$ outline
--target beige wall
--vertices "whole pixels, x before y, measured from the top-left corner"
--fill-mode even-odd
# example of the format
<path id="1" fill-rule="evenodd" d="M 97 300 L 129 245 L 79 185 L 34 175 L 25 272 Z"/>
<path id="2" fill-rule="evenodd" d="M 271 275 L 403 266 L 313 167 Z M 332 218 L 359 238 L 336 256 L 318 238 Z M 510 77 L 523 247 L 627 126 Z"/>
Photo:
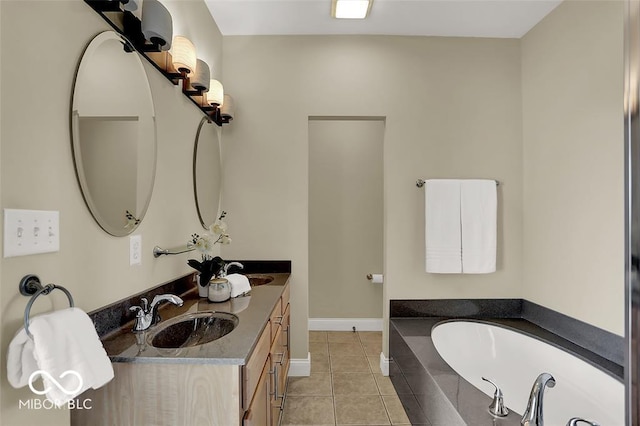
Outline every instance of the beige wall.
<path id="1" fill-rule="evenodd" d="M 88 311 L 192 271 L 186 264 L 187 255 L 154 259 L 151 250 L 155 244 L 168 247 L 184 244 L 191 234 L 201 229 L 195 209 L 192 180 L 193 142 L 202 113 L 172 85 L 145 62 L 154 99 L 158 136 L 157 170 L 154 191 L 146 217 L 135 233 L 142 235 L 143 245 L 142 267 L 129 267 L 128 255 L 129 239 L 109 236 L 95 223 L 83 201 L 76 178 L 72 159 L 69 118 L 73 80 L 82 52 L 94 35 L 110 27 L 83 1 L 1 1 L 1 98 L 0 195 L 3 208 L 60 210 L 61 248 L 59 253 L 1 259 L 0 293 L 2 369 L 6 368 L 6 352 L 9 341 L 21 325 L 27 299 L 18 293 L 17 285 L 23 275 L 34 272 L 46 282 L 55 282 L 68 288 L 75 298 L 76 306 Z M 190 30 L 201 37 L 194 41 L 202 57 L 206 56 L 220 68 L 222 38 L 202 1 L 168 2 L 175 21 L 188 17 Z M 5 374 L 1 374 L 1 389 L 0 423 L 4 426 L 45 424 L 50 425 L 67 425 L 70 417 L 66 411 L 18 410 L 18 400 L 32 398 L 29 389 L 14 390 L 7 382 Z M 67 303 L 63 294 L 52 294 L 36 302 L 32 313 L 64 307 Z"/>
<path id="2" fill-rule="evenodd" d="M 383 273 L 383 149 L 385 124 L 383 120 L 340 120 L 310 119 L 309 127 L 309 318 L 382 318 L 382 285 L 372 283 L 365 278 L 368 273 Z"/>
<path id="3" fill-rule="evenodd" d="M 229 210 L 229 225 L 234 231 L 234 243 L 223 251 L 229 257 L 292 259 L 293 263 L 292 308 L 292 357 L 307 358 L 308 285 L 308 145 L 307 122 L 309 116 L 386 116 L 384 151 L 385 249 L 385 308 L 390 298 L 498 297 L 520 296 L 522 223 L 520 57 L 519 40 L 365 36 L 245 37 L 224 37 L 225 88 L 237 101 L 237 120 L 224 130 L 225 209 Z M 414 185 L 418 177 L 486 177 L 501 180 L 498 272 L 490 275 L 442 276 L 424 273 L 424 194 Z"/>
<path id="4" fill-rule="evenodd" d="M 622 109 L 623 7 L 621 1 L 565 1 L 522 39 L 523 146 L 524 170 L 524 248 L 523 297 L 537 303 L 620 335 L 624 334 L 624 156 Z"/>

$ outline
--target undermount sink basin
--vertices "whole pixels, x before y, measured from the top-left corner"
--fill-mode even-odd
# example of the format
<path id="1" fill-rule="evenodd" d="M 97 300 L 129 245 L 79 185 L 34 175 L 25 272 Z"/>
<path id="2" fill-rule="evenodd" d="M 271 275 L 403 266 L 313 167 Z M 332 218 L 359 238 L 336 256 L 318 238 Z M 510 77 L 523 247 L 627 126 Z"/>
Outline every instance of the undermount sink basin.
<path id="1" fill-rule="evenodd" d="M 271 283 L 274 279 L 274 277 L 269 275 L 257 274 L 248 274 L 247 277 L 249 281 L 251 287 L 259 286 Z"/>
<path id="2" fill-rule="evenodd" d="M 204 311 L 203 312 L 184 314 L 160 323 L 151 333 L 148 338 L 148 342 L 153 346 L 159 348 L 180 348 L 196 346 L 211 342 L 228 334 L 235 329 L 239 322 L 238 316 L 226 312 Z"/>

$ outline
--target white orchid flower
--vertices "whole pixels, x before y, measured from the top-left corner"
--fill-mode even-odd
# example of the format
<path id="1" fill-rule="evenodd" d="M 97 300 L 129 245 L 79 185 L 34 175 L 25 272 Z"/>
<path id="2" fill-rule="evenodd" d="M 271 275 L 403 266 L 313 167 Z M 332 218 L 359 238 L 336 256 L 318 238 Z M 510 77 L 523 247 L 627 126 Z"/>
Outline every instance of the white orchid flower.
<path id="1" fill-rule="evenodd" d="M 209 227 L 210 233 L 211 232 L 216 235 L 222 235 L 226 232 L 227 228 L 227 224 L 223 221 L 222 220 L 218 220 L 215 222 Z"/>
<path id="2" fill-rule="evenodd" d="M 232 240 L 228 234 L 225 234 L 221 236 L 220 240 L 221 244 L 230 244 Z"/>

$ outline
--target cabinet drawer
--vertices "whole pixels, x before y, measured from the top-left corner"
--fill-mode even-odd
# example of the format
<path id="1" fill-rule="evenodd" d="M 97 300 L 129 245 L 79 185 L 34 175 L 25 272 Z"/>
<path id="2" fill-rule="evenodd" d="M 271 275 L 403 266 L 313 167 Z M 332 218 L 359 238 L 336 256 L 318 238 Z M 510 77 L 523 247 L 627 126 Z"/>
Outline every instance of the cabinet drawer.
<path id="1" fill-rule="evenodd" d="M 290 301 L 290 286 L 287 284 L 282 294 L 281 299 L 281 311 L 285 313 L 286 308 Z"/>
<path id="2" fill-rule="evenodd" d="M 271 331 L 271 342 L 273 342 L 276 337 L 277 332 L 282 323 L 283 317 L 282 311 L 282 307 L 279 301 L 274 308 L 272 312 L 270 317 Z"/>
<path id="3" fill-rule="evenodd" d="M 261 334 L 261 335 L 252 354 L 244 368 L 244 380 L 242 398 L 243 396 L 242 407 L 247 408 L 259 382 L 262 371 L 267 361 L 271 345 L 271 330 L 269 322 Z"/>

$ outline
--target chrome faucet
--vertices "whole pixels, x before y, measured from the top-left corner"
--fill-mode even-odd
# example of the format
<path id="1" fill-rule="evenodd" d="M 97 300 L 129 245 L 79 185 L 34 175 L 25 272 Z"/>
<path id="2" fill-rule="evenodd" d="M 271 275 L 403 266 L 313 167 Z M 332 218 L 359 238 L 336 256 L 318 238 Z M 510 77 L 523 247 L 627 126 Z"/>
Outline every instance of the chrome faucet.
<path id="1" fill-rule="evenodd" d="M 521 425 L 526 426 L 544 426 L 543 417 L 543 401 L 544 391 L 546 387 L 554 387 L 556 383 L 552 375 L 548 373 L 542 373 L 537 378 L 533 384 L 525 412 L 521 420 Z"/>
<path id="2" fill-rule="evenodd" d="M 569 421 L 566 426 L 579 426 L 578 423 L 585 423 L 590 426 L 600 426 L 599 423 L 591 421 L 582 418 L 576 417 L 572 417 Z"/>
<path id="3" fill-rule="evenodd" d="M 225 263 L 222 268 L 219 275 L 220 277 L 224 277 L 228 275 L 228 271 L 230 267 L 235 266 L 239 268 L 239 269 L 243 269 L 244 267 L 243 263 L 237 262 L 232 262 L 228 263 Z"/>
<path id="4" fill-rule="evenodd" d="M 167 301 L 179 306 L 183 306 L 183 300 L 178 296 L 170 294 L 162 294 L 154 297 L 150 307 L 148 305 L 148 298 L 141 298 L 141 306 L 134 306 L 130 307 L 130 311 L 136 311 L 136 317 L 134 323 L 133 332 L 146 330 L 153 325 L 159 322 L 161 319 L 158 313 L 158 308 L 161 303 Z"/>
<path id="5" fill-rule="evenodd" d="M 505 417 L 509 414 L 509 410 L 504 405 L 503 393 L 496 383 L 482 376 L 481 379 L 488 382 L 495 387 L 494 397 L 489 409 L 490 414 L 497 417 Z"/>

